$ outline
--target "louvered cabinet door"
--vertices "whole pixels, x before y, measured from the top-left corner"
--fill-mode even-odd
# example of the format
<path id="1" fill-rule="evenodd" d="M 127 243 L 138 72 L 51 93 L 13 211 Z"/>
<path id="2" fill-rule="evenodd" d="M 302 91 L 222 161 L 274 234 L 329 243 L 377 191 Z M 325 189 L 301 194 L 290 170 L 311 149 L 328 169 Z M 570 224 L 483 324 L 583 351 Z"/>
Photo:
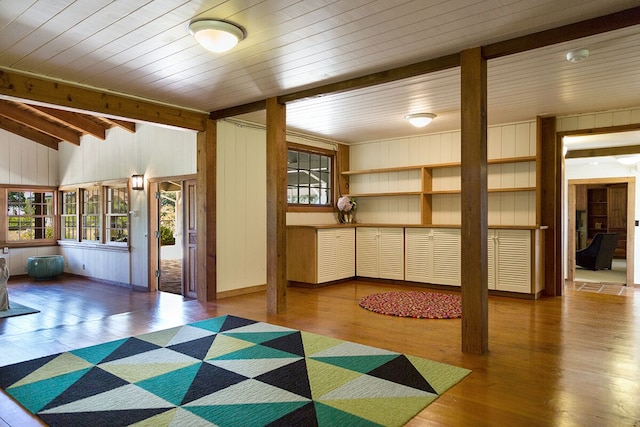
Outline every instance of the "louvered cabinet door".
<path id="1" fill-rule="evenodd" d="M 378 271 L 379 277 L 385 279 L 404 280 L 404 228 L 391 228 L 385 227 L 378 229 Z"/>
<path id="2" fill-rule="evenodd" d="M 496 256 L 496 230 L 488 230 L 487 254 L 488 274 L 488 289 L 495 290 L 496 286 L 496 276 L 495 272 Z"/>
<path id="3" fill-rule="evenodd" d="M 358 227 L 356 230 L 356 275 L 359 277 L 378 278 L 379 276 L 378 250 L 379 238 L 379 229 L 376 227 Z"/>
<path id="4" fill-rule="evenodd" d="M 526 293 L 531 293 L 531 232 L 528 230 L 494 230 L 496 238 L 495 241 L 496 246 L 495 255 L 495 290 Z"/>
<path id="5" fill-rule="evenodd" d="M 461 266 L 460 257 L 461 259 L 461 233 L 460 229 L 433 229 L 433 283 L 448 285 L 460 286 Z"/>
<path id="6" fill-rule="evenodd" d="M 336 264 L 335 265 L 335 278 L 332 280 L 338 280 L 347 278 L 351 278 L 355 276 L 356 247 L 355 236 L 355 228 L 348 228 L 334 229 L 335 235 Z"/>
<path id="7" fill-rule="evenodd" d="M 425 228 L 405 228 L 405 280 L 417 282 L 428 283 L 432 281 L 433 273 L 433 265 L 432 261 L 433 243 L 431 229 Z"/>
<path id="8" fill-rule="evenodd" d="M 338 261 L 337 244 L 337 234 L 335 229 L 322 229 L 317 231 L 317 283 L 321 283 L 329 281 L 336 280 L 337 274 L 336 275 Z"/>

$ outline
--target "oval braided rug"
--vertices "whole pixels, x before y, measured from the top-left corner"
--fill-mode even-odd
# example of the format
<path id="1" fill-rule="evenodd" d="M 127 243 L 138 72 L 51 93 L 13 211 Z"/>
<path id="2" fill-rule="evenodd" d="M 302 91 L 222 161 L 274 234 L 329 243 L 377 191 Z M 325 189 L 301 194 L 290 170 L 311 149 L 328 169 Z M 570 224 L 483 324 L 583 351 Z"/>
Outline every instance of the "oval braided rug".
<path id="1" fill-rule="evenodd" d="M 425 318 L 433 319 L 458 318 L 462 317 L 461 297 L 457 294 L 448 294 L 432 292 L 407 291 L 409 292 L 390 292 L 378 293 L 370 295 L 361 299 L 359 305 L 364 308 L 371 311 L 382 314 L 404 317 Z"/>

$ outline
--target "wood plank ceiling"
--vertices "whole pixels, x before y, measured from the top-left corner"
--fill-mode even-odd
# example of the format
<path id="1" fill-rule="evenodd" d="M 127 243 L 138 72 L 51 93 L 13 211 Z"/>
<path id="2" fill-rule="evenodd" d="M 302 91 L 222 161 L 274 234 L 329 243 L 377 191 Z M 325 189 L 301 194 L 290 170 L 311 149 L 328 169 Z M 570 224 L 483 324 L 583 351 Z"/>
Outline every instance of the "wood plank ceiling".
<path id="1" fill-rule="evenodd" d="M 80 146 L 82 136 L 91 135 L 102 140 L 106 140 L 106 131 L 113 127 L 120 127 L 130 132 L 135 132 L 136 126 L 134 122 L 117 119 L 111 119 L 93 115 L 47 107 L 0 99 L 0 128 L 48 147 L 57 150 L 60 142 L 66 142 Z"/>
<path id="2" fill-rule="evenodd" d="M 211 112 L 456 53 L 468 48 L 486 45 L 637 7 L 637 0 L 401 0 L 304 1 L 294 0 L 185 0 L 93 1 L 0 0 L 0 69 L 17 71 L 201 112 Z M 530 120 L 536 116 L 562 115 L 639 106 L 640 32 L 636 26 L 489 61 L 489 104 L 488 119 L 490 124 Z M 448 131 L 460 128 L 460 69 L 451 69 L 369 88 L 299 101 L 287 105 L 287 128 L 348 143 L 355 143 L 374 139 L 404 137 L 426 132 L 409 127 L 403 117 L 410 112 L 432 112 L 438 115 L 428 132 Z M 188 24 L 192 19 L 206 17 L 227 19 L 244 27 L 248 36 L 230 52 L 217 56 L 201 48 L 189 34 Z M 589 47 L 591 56 L 577 65 L 564 60 L 567 49 Z M 264 123 L 264 112 L 241 116 L 245 119 Z"/>

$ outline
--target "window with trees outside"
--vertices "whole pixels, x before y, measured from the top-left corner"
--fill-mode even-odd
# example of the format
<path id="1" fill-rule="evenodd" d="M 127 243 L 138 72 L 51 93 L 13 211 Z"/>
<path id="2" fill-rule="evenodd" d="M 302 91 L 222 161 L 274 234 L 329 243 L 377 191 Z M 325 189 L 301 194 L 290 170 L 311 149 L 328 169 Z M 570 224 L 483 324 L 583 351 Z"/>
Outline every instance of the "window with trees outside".
<path id="1" fill-rule="evenodd" d="M 54 191 L 27 191 L 9 190 L 7 193 L 7 241 L 18 242 L 41 240 L 54 240 L 55 236 L 54 221 L 55 217 L 54 204 Z"/>
<path id="2" fill-rule="evenodd" d="M 100 242 L 101 236 L 101 225 L 100 221 L 101 215 L 101 207 L 100 188 L 96 187 L 82 190 L 82 240 Z"/>
<path id="3" fill-rule="evenodd" d="M 78 208 L 77 191 L 73 190 L 74 191 L 65 191 L 61 192 L 61 240 L 78 240 Z"/>
<path id="4" fill-rule="evenodd" d="M 327 150 L 318 150 L 304 149 L 297 146 L 290 145 L 288 150 L 287 171 L 287 201 L 290 206 L 304 206 L 327 207 L 332 206 L 333 202 L 332 194 L 333 168 L 334 153 Z"/>
<path id="5" fill-rule="evenodd" d="M 105 214 L 106 220 L 106 242 L 126 243 L 128 240 L 128 214 L 129 210 L 128 197 L 128 189 L 125 187 L 106 187 L 106 210 Z"/>

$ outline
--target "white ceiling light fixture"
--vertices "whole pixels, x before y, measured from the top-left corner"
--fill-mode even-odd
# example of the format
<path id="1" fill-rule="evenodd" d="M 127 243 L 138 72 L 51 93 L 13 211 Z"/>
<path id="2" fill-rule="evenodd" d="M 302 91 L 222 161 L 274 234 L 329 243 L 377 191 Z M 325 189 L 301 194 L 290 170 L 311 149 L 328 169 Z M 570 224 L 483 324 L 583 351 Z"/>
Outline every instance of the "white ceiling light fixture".
<path id="1" fill-rule="evenodd" d="M 579 48 L 581 49 L 575 49 L 568 52 L 567 51 L 566 57 L 567 61 L 574 63 L 580 62 L 581 61 L 585 59 L 589 56 L 590 52 L 588 49 L 584 48 Z"/>
<path id="2" fill-rule="evenodd" d="M 234 47 L 237 43 L 245 38 L 245 33 L 242 28 L 234 24 L 224 21 L 212 19 L 193 20 L 189 25 L 189 29 L 191 33 L 201 46 L 208 50 L 218 53 L 226 52 Z"/>
<path id="3" fill-rule="evenodd" d="M 416 113 L 412 114 L 409 114 L 404 117 L 414 126 L 417 127 L 424 127 L 428 125 L 436 116 L 435 114 L 431 113 Z"/>
<path id="4" fill-rule="evenodd" d="M 640 162 L 640 155 L 629 155 L 631 156 L 616 157 L 616 161 L 624 165 L 625 165 L 629 166 L 637 163 Z"/>

